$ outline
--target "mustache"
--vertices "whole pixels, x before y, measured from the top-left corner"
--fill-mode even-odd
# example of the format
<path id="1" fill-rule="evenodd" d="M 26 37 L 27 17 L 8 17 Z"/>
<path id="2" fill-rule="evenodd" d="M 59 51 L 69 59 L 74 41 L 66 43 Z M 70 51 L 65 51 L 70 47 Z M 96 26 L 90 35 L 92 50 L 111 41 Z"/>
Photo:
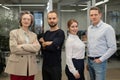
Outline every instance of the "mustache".
<path id="1" fill-rule="evenodd" d="M 49 24 L 50 27 L 54 27 L 58 24 Z"/>

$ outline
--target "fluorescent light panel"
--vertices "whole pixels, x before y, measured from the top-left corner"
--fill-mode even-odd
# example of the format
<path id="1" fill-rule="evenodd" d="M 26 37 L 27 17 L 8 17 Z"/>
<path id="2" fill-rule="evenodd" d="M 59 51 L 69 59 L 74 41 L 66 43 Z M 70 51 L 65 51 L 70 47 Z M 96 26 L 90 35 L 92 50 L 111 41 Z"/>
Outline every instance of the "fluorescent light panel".
<path id="1" fill-rule="evenodd" d="M 103 0 L 105 1 L 101 1 L 95 4 L 95 6 L 97 6 L 105 3 L 109 1 L 110 0 Z"/>
<path id="2" fill-rule="evenodd" d="M 88 5 L 84 5 L 80 4 L 78 5 L 72 4 L 69 6 L 84 6 L 82 7 L 86 6 Z"/>
<path id="3" fill-rule="evenodd" d="M 80 9 L 83 11 L 87 10 L 87 8 L 83 8 L 85 9 Z"/>
<path id="4" fill-rule="evenodd" d="M 1 4 L 0 5 L 1 6 L 6 9 L 9 10 L 11 9 Z"/>
<path id="5" fill-rule="evenodd" d="M 43 7 L 47 5 L 44 4 L 13 4 L 9 5 L 9 4 L 4 5 L 7 6 L 43 6 Z"/>
<path id="6" fill-rule="evenodd" d="M 1 6 L 4 8 L 8 10 L 9 10 L 11 9 L 5 6 Z"/>
<path id="7" fill-rule="evenodd" d="M 76 10 L 72 9 L 70 10 L 59 10 L 62 12 L 76 12 Z"/>

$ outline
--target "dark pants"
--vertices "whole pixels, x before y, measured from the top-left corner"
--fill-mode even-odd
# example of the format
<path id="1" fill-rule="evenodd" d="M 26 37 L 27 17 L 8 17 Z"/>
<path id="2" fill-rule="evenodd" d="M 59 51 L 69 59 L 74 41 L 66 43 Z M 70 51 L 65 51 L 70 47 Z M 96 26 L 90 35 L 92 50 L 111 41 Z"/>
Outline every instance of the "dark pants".
<path id="1" fill-rule="evenodd" d="M 77 69 L 80 75 L 80 78 L 79 79 L 75 79 L 74 75 L 70 72 L 67 65 L 66 64 L 65 72 L 68 78 L 68 80 L 85 80 L 84 75 L 84 59 L 72 59 L 74 65 L 76 69 L 76 71 Z"/>
<path id="2" fill-rule="evenodd" d="M 61 67 L 42 67 L 42 74 L 43 80 L 61 80 Z"/>
<path id="3" fill-rule="evenodd" d="M 30 76 L 22 76 L 14 75 L 10 75 L 10 80 L 34 80 L 34 75 Z"/>

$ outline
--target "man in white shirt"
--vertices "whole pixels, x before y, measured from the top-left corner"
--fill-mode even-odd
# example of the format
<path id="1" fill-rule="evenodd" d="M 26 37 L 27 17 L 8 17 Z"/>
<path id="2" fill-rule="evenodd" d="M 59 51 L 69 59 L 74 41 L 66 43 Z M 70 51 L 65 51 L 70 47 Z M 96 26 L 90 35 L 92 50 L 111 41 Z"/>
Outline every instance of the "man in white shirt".
<path id="1" fill-rule="evenodd" d="M 92 23 L 93 24 L 89 26 L 88 29 L 88 67 L 90 75 L 91 80 L 105 80 L 106 68 L 107 59 L 114 54 L 117 48 L 116 47 L 116 43 L 115 32 L 113 28 L 111 28 L 113 27 L 105 23 L 101 20 L 102 14 L 99 8 L 97 7 L 92 7 L 90 10 L 90 19 Z"/>

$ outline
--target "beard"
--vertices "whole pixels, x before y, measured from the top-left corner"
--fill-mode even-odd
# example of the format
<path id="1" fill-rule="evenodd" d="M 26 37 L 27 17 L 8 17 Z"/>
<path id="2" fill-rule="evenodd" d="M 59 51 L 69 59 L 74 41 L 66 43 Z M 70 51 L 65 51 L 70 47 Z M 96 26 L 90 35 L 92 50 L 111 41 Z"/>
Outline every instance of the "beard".
<path id="1" fill-rule="evenodd" d="M 54 23 L 53 24 L 49 24 L 50 27 L 54 27 L 58 24 Z"/>

